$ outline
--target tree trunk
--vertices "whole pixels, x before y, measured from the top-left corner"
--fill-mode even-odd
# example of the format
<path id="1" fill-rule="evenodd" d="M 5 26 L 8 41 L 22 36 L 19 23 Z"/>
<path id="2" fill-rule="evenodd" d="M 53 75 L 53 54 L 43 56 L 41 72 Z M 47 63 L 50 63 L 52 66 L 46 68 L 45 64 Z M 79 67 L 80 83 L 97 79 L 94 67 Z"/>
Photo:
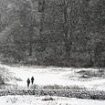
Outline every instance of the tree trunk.
<path id="1" fill-rule="evenodd" d="M 64 33 L 64 41 L 66 56 L 65 54 L 66 60 L 69 60 L 71 47 L 72 43 L 70 38 L 69 31 L 68 18 L 68 13 L 67 8 L 68 10 L 68 4 L 67 6 L 68 2 L 65 0 L 64 0 L 64 4 L 62 5 L 64 5 L 64 9 L 63 13 L 64 17 L 64 23 L 63 27 Z"/>
<path id="2" fill-rule="evenodd" d="M 29 45 L 29 56 L 32 56 L 32 42 L 30 40 Z"/>
<path id="3" fill-rule="evenodd" d="M 33 36 L 34 32 L 33 34 L 34 29 L 33 31 L 33 26 L 30 26 L 30 31 L 29 29 L 30 33 L 30 35 L 29 39 L 30 37 L 29 42 L 29 56 L 32 56 L 33 48 L 32 49 L 33 45 Z"/>
<path id="4" fill-rule="evenodd" d="M 45 18 L 44 14 L 45 8 L 45 0 L 41 0 L 43 1 L 39 1 L 38 5 L 39 3 L 39 12 L 41 13 L 40 26 L 40 30 L 39 28 L 40 34 L 41 34 L 43 30 L 44 16 Z"/>

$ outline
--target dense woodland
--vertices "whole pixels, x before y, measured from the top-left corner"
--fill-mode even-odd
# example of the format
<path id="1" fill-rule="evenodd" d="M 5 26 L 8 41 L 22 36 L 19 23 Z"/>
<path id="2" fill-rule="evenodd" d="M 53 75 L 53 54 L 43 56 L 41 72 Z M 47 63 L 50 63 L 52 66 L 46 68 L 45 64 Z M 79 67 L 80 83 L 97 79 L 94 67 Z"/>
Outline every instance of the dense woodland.
<path id="1" fill-rule="evenodd" d="M 47 65 L 77 67 L 104 67 L 105 65 L 105 0 L 0 0 L 0 61 L 6 63 L 28 64 L 37 65 Z"/>

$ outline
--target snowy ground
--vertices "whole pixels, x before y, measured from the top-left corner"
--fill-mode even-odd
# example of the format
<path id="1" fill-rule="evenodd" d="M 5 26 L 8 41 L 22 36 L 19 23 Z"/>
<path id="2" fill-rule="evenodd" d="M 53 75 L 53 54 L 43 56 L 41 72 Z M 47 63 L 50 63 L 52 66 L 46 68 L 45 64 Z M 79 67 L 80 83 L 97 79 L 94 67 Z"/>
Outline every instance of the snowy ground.
<path id="1" fill-rule="evenodd" d="M 28 96 L 2 96 L 4 97 L 0 97 L 0 105 L 105 105 L 105 101 L 90 100 L 84 99 L 77 99 L 73 98 L 69 99 L 71 98 L 56 97 L 52 97 L 53 100 L 49 100 L 45 101 L 44 99 L 48 99 L 50 97 L 46 96 L 48 97 L 42 97 Z"/>
<path id="2" fill-rule="evenodd" d="M 35 84 L 39 85 L 39 86 L 56 85 L 54 84 L 61 86 L 59 85 L 66 86 L 74 86 L 83 87 L 94 90 L 104 90 L 105 92 L 105 77 L 99 77 L 85 78 L 81 78 L 81 74 L 77 73 L 86 70 L 87 71 L 95 71 L 95 72 L 99 69 L 88 69 L 82 68 L 78 69 L 72 68 L 66 68 L 48 67 L 40 67 L 32 66 L 34 67 L 20 66 L 11 66 L 0 64 L 0 75 L 3 75 L 4 78 L 6 78 L 5 80 L 8 89 L 8 86 L 13 86 L 12 89 L 27 89 L 27 85 L 26 82 L 27 78 L 31 78 L 33 75 L 35 79 Z M 8 95 L 10 96 L 4 96 L 0 97 L 0 105 L 90 105 L 105 105 L 105 101 L 84 99 L 69 98 L 59 97 L 53 97 L 52 96 L 53 100 L 49 100 L 45 101 L 44 99 L 49 99 L 49 97 L 44 96 L 38 97 L 25 95 L 19 96 L 20 95 L 12 96 Z M 2 91 L 1 89 L 0 91 Z"/>
<path id="3" fill-rule="evenodd" d="M 5 68 L 9 73 L 10 77 L 11 77 L 13 78 L 9 81 L 6 82 L 10 84 L 17 86 L 15 87 L 27 88 L 26 82 L 27 78 L 31 78 L 33 75 L 35 79 L 35 84 L 40 85 L 40 86 L 43 85 L 56 85 L 54 84 L 58 85 L 69 86 L 74 86 L 85 87 L 91 89 L 89 88 L 94 89 L 105 90 L 105 78 L 97 78 L 85 79 L 81 79 L 79 74 L 76 72 L 83 70 L 87 70 L 87 71 L 91 70 L 95 71 L 98 69 L 87 69 L 81 68 L 83 69 L 66 68 L 49 67 L 35 67 L 19 66 L 9 66 L 1 64 L 0 65 L 1 68 Z"/>

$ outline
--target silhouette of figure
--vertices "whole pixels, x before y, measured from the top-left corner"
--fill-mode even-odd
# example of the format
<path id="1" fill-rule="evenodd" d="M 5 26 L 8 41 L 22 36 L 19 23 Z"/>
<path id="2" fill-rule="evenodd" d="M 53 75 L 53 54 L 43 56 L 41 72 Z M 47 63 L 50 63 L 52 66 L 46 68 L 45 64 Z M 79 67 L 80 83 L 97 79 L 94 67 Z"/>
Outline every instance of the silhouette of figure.
<path id="1" fill-rule="evenodd" d="M 27 82 L 27 87 L 29 87 L 30 83 L 30 79 L 28 77 Z"/>
<path id="2" fill-rule="evenodd" d="M 32 85 L 34 82 L 34 77 L 32 76 L 31 81 Z"/>

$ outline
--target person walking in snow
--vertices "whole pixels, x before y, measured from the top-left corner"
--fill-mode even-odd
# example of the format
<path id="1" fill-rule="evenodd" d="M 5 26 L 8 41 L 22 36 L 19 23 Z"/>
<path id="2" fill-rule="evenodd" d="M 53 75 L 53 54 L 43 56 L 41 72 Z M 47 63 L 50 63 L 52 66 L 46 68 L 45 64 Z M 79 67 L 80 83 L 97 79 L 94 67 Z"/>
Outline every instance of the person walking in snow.
<path id="1" fill-rule="evenodd" d="M 29 87 L 30 83 L 30 79 L 28 77 L 27 82 L 27 87 Z"/>
<path id="2" fill-rule="evenodd" d="M 32 75 L 31 82 L 33 86 L 34 81 L 34 77 Z"/>

